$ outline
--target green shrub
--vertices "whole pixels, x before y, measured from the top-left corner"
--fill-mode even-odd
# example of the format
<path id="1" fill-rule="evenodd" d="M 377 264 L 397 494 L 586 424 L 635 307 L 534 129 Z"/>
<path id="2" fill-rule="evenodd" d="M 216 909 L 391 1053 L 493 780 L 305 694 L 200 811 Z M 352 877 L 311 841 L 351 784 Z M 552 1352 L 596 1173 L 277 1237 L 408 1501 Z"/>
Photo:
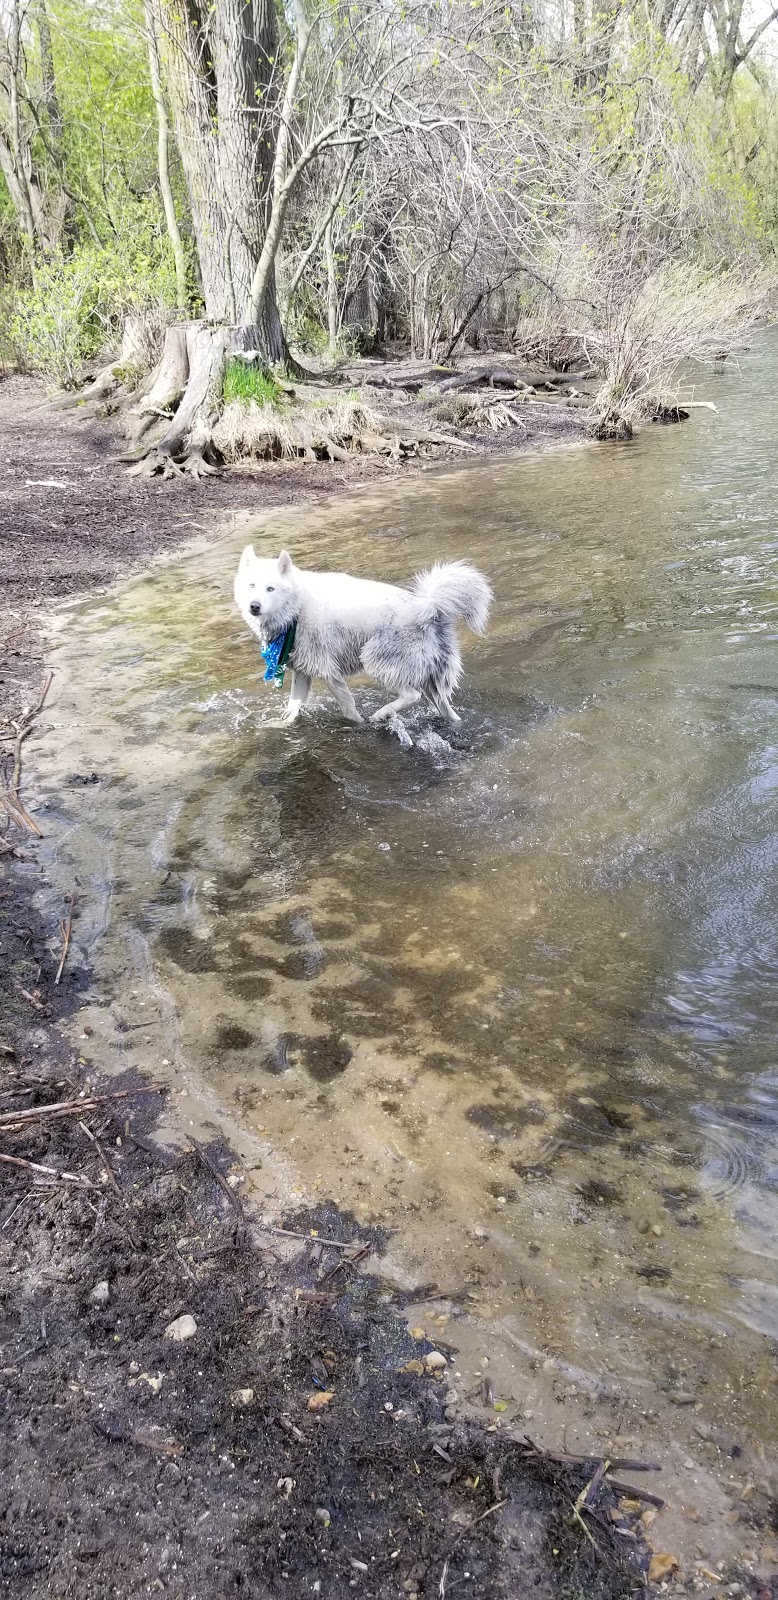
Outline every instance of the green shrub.
<path id="1" fill-rule="evenodd" d="M 33 285 L 18 290 L 11 298 L 7 311 L 7 340 L 23 370 L 42 374 L 53 379 L 63 387 L 72 387 L 77 381 L 84 363 L 95 351 L 97 342 L 94 324 L 95 300 L 95 274 L 90 252 L 79 252 L 68 260 L 59 252 L 54 252 L 44 260 L 33 264 Z"/>
<path id="2" fill-rule="evenodd" d="M 280 406 L 283 391 L 271 373 L 261 367 L 259 361 L 247 361 L 238 357 L 232 357 L 227 360 L 224 374 L 222 395 L 225 406 L 234 401 L 248 402 L 253 401 L 258 405 Z"/>
<path id="3" fill-rule="evenodd" d="M 109 245 L 81 244 L 68 255 L 60 249 L 27 257 L 26 283 L 9 293 L 1 310 L 0 345 L 12 351 L 17 365 L 23 370 L 40 374 L 67 388 L 79 383 L 85 362 L 119 342 L 126 316 L 137 313 L 148 324 L 150 345 L 159 342 L 176 300 L 175 265 L 158 207 L 149 199 L 126 208 L 121 234 Z"/>

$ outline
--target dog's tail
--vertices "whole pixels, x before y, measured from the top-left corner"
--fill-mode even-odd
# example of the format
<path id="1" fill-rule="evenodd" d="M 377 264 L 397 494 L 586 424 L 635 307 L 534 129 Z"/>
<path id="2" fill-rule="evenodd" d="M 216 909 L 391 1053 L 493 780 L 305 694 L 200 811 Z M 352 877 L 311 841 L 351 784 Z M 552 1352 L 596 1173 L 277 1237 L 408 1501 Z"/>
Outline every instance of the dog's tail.
<path id="1" fill-rule="evenodd" d="M 438 563 L 417 575 L 412 584 L 412 591 L 422 603 L 422 621 L 429 621 L 461 617 L 473 633 L 482 634 L 485 629 L 493 596 L 490 586 L 479 571 L 465 562 Z"/>

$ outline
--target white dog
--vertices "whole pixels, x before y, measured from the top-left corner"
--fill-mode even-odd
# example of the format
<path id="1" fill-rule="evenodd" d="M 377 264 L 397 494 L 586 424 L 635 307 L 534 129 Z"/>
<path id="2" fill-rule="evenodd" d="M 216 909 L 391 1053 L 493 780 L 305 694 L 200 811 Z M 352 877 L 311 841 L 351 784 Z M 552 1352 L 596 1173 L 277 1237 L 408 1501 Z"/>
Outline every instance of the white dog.
<path id="1" fill-rule="evenodd" d="M 281 681 L 287 659 L 293 671 L 288 718 L 293 721 L 310 697 L 312 678 L 324 679 L 345 716 L 352 722 L 362 722 L 346 678 L 365 672 L 386 686 L 397 697 L 374 713 L 372 720 L 378 723 L 418 702 L 424 695 L 452 724 L 460 721 L 449 700 L 461 674 L 461 661 L 453 619 L 460 617 L 474 633 L 484 633 L 492 597 L 488 583 L 476 569 L 464 562 L 440 563 L 415 577 L 409 589 L 341 574 L 308 572 L 297 569 L 285 550 L 277 559 L 261 559 L 250 545 L 243 551 L 234 585 L 235 600 L 248 627 L 262 643 L 269 664 L 266 678 Z"/>

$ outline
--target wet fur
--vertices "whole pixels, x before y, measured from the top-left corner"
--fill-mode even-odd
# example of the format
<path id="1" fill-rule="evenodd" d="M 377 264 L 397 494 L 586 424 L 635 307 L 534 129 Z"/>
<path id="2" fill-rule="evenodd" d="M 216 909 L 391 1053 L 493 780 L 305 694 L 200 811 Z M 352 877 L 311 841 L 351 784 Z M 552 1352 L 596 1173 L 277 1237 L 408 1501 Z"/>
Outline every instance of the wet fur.
<path id="1" fill-rule="evenodd" d="M 345 680 L 365 672 L 394 692 L 397 698 L 374 714 L 373 720 L 379 721 L 425 697 L 437 711 L 455 722 L 460 720 L 449 702 L 463 670 L 454 622 L 459 617 L 477 634 L 485 631 L 492 595 L 486 580 L 475 568 L 464 562 L 440 563 L 417 575 L 408 588 L 331 573 L 311 573 L 296 568 L 286 551 L 276 559 L 258 558 L 250 545 L 243 552 L 235 580 L 235 600 L 248 627 L 264 645 L 296 619 L 297 631 L 291 663 L 294 671 L 288 716 L 295 717 L 309 697 L 312 678 L 325 679 L 349 720 L 361 720 Z"/>

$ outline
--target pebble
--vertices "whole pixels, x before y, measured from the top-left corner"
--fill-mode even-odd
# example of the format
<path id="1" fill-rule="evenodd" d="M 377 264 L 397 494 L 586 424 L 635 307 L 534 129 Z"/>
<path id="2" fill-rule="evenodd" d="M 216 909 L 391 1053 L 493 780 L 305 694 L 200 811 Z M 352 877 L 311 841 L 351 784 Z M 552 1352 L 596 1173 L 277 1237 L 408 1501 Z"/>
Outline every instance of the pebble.
<path id="1" fill-rule="evenodd" d="M 183 1314 L 168 1325 L 165 1330 L 165 1336 L 175 1342 L 185 1342 L 194 1336 L 197 1331 L 197 1322 L 191 1314 Z"/>
<path id="2" fill-rule="evenodd" d="M 110 1290 L 108 1280 L 100 1280 L 94 1286 L 90 1294 L 90 1301 L 97 1306 L 106 1306 L 110 1298 Z"/>
<path id="3" fill-rule="evenodd" d="M 424 1366 L 427 1372 L 441 1372 L 447 1367 L 447 1361 L 445 1356 L 440 1352 L 434 1350 L 427 1353 L 424 1359 Z"/>
<path id="4" fill-rule="evenodd" d="M 648 1218 L 642 1217 L 636 1221 L 636 1228 L 638 1232 L 643 1235 L 648 1234 L 651 1228 L 650 1222 Z"/>
<path id="5" fill-rule="evenodd" d="M 251 1404 L 254 1399 L 254 1390 L 251 1388 L 241 1388 L 232 1392 L 230 1396 L 231 1403 L 236 1406 L 245 1407 Z"/>

